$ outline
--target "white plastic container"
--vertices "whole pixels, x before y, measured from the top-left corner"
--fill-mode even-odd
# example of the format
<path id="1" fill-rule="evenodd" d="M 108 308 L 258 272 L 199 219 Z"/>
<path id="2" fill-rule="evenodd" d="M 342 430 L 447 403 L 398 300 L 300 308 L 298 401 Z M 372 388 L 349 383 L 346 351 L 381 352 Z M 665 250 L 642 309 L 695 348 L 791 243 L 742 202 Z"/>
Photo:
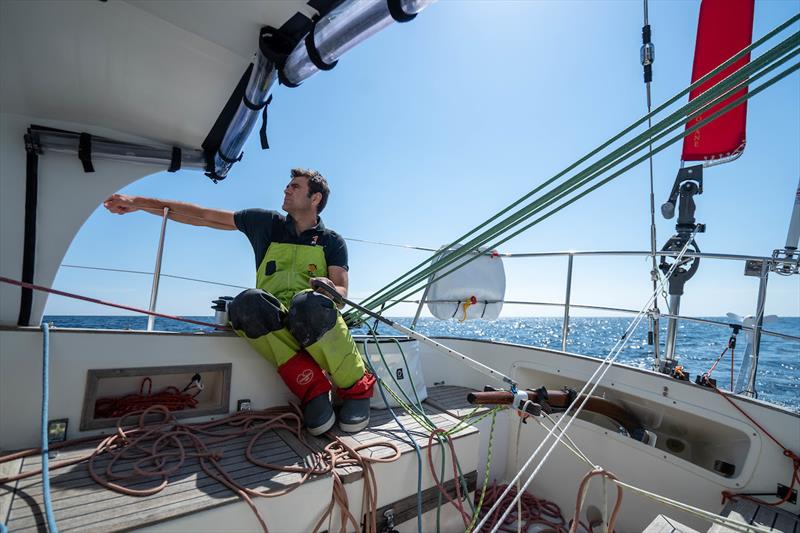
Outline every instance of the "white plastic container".
<path id="1" fill-rule="evenodd" d="M 378 342 L 383 356 L 383 360 L 374 339 L 357 341 L 359 349 L 364 357 L 368 359 L 379 378 L 405 402 L 415 403 L 417 399 L 421 402 L 427 398 L 427 393 L 420 354 L 419 343 L 415 340 L 405 339 L 379 338 Z M 383 409 L 387 407 L 376 383 L 370 404 L 372 408 Z M 383 390 L 390 407 L 399 407 L 398 403 L 388 391 Z"/>
<path id="2" fill-rule="evenodd" d="M 506 284 L 503 262 L 500 256 L 483 248 L 479 250 L 480 256 L 476 258 L 472 254 L 457 260 L 451 265 L 444 268 L 440 275 L 470 260 L 466 265 L 434 282 L 430 286 L 426 298 L 428 309 L 434 317 L 442 320 L 455 319 L 460 321 L 474 319 L 496 320 L 502 310 Z M 434 259 L 434 263 L 447 257 L 455 250 L 440 250 Z M 433 279 L 435 273 L 429 280 Z"/>

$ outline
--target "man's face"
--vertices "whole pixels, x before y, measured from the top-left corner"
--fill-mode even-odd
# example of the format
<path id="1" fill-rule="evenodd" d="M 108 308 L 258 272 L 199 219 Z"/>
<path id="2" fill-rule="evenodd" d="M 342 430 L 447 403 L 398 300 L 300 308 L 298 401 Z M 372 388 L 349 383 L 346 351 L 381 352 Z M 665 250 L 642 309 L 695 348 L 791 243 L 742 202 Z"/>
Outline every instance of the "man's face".
<path id="1" fill-rule="evenodd" d="M 284 198 L 282 206 L 283 210 L 290 214 L 304 212 L 310 210 L 316 211 L 316 207 L 311 203 L 315 196 L 309 197 L 308 180 L 305 176 L 298 176 L 291 179 L 284 191 Z"/>

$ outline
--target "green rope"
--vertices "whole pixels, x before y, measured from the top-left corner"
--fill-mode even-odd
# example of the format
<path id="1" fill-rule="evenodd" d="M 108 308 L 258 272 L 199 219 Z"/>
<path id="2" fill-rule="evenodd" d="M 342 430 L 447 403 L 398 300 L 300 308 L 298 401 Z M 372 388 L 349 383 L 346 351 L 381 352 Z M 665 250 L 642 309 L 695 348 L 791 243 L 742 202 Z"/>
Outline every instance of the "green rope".
<path id="1" fill-rule="evenodd" d="M 693 109 L 696 115 L 705 107 L 715 105 L 723 91 L 736 90 L 735 81 L 742 85 L 748 74 L 765 65 L 767 61 L 771 60 L 787 50 L 787 47 L 796 46 L 798 42 L 797 33 L 790 38 L 788 43 L 783 43 L 771 51 L 730 77 L 718 84 L 714 90 L 709 90 L 689 104 L 666 119 L 660 122 L 646 133 L 633 140 L 577 175 L 568 182 L 558 187 L 522 210 L 482 234 L 479 238 L 504 230 L 527 214 L 538 205 L 564 190 L 617 155 L 624 152 L 639 142 L 638 150 L 648 146 L 652 140 L 653 132 L 669 127 L 670 122 L 683 116 L 687 109 Z M 470 245 L 476 244 L 474 240 L 464 246 L 462 253 L 449 255 L 444 261 L 439 261 L 417 277 L 423 277 L 430 273 L 447 265 L 471 252 Z M 633 153 L 635 149 L 618 161 L 599 170 L 594 177 Z M 397 290 L 408 288 L 416 279 L 408 282 Z M 673 124 L 670 129 L 677 128 L 681 124 Z M 694 116 L 690 114 L 687 120 L 691 120 Z"/>
<path id="2" fill-rule="evenodd" d="M 399 394 L 386 384 L 385 380 L 381 379 L 383 387 L 409 416 L 422 427 L 431 432 L 437 428 L 436 424 L 430 419 L 424 409 L 417 393 L 410 368 L 403 350 L 399 342 L 393 339 L 399 349 L 416 401 L 415 405 L 397 381 L 386 360 L 375 332 L 373 330 L 372 335 L 381 360 L 388 372 L 394 384 L 400 392 Z M 441 457 L 441 466 L 440 479 L 444 479 L 445 457 L 445 444 L 452 435 L 464 430 L 468 426 L 463 426 L 463 421 L 460 421 L 443 435 L 438 433 L 435 437 L 440 447 Z M 453 456 L 453 461 L 456 466 L 458 474 L 458 481 L 466 495 L 468 487 L 459 461 Z M 440 493 L 437 511 L 437 530 L 439 526 L 439 513 L 441 505 L 441 495 Z M 474 506 L 471 500 L 467 499 L 470 509 L 474 512 Z M 492 413 L 488 413 L 474 420 L 477 422 Z M 366 340 L 364 344 L 365 356 L 368 356 Z M 468 416 L 474 415 L 476 408 Z M 401 398 L 400 393 L 404 396 L 406 401 Z"/>
<path id="3" fill-rule="evenodd" d="M 662 151 L 682 138 L 691 134 L 695 131 L 752 97 L 758 94 L 770 86 L 798 70 L 800 64 L 795 64 L 771 78 L 755 89 L 741 97 L 689 128 L 660 145 L 652 150 L 653 155 Z M 650 157 L 649 152 L 621 169 L 538 218 L 514 232 L 493 243 L 490 248 L 496 248 L 565 208 L 571 204 L 633 168 Z M 572 188 L 555 200 L 545 204 L 538 212 L 582 186 L 585 182 Z M 475 259 L 472 258 L 432 280 L 433 282 L 444 277 Z M 414 289 L 399 298 L 408 299 L 419 289 Z M 800 52 L 794 51 L 791 58 Z"/>
<path id="4" fill-rule="evenodd" d="M 536 214 L 645 148 L 686 122 L 695 118 L 708 108 L 716 105 L 729 94 L 740 90 L 797 55 L 797 50 L 791 51 L 800 44 L 800 34 L 796 33 L 755 59 L 652 127 L 555 188 L 484 232 L 466 244 L 459 250 L 438 261 L 404 283 L 396 283 L 409 276 L 416 268 L 397 279 L 394 288 L 385 296 L 392 298 L 402 291 L 410 288 L 468 254 L 524 219 Z M 675 137 L 660 147 L 660 151 L 760 92 L 755 90 L 735 101 L 735 105 L 729 105 Z M 596 186 L 560 206 L 535 222 L 526 226 L 522 232 L 596 188 Z M 649 153 L 597 185 L 601 186 L 649 157 Z M 761 86 L 761 90 L 795 70 L 791 68 Z M 567 171 L 562 171 L 522 199 L 528 197 Z M 479 256 L 475 256 L 435 279 L 440 278 L 465 265 Z M 358 315 L 352 309 L 348 314 L 350 320 Z M 520 203 L 521 199 L 504 210 L 501 214 Z M 400 299 L 410 296 L 420 288 L 416 288 Z M 517 232 L 499 242 L 504 242 L 522 231 Z M 664 107 L 660 106 L 654 113 Z"/>
<path id="5" fill-rule="evenodd" d="M 800 18 L 800 14 L 794 16 L 726 61 L 657 108 L 634 123 L 571 165 L 566 169 L 545 182 L 529 193 L 519 199 L 503 210 L 463 236 L 458 238 L 445 249 L 450 248 L 458 245 L 460 241 L 473 234 L 482 227 L 509 211 L 554 181 L 601 151 L 617 140 L 665 109 L 692 90 L 707 82 L 750 52 L 790 26 Z M 374 306 L 377 302 L 384 301 L 391 297 L 384 294 L 393 286 L 391 284 L 377 292 L 364 302 L 366 307 Z M 427 261 L 418 265 L 401 277 L 397 281 L 424 267 Z"/>
<path id="6" fill-rule="evenodd" d="M 468 527 L 466 531 L 472 531 L 479 517 L 483 505 L 488 484 L 488 480 L 490 475 L 490 468 L 492 459 L 493 443 L 496 419 L 496 415 L 500 408 L 492 410 L 492 419 L 488 442 L 487 459 L 484 474 L 484 478 L 478 503 Z"/>

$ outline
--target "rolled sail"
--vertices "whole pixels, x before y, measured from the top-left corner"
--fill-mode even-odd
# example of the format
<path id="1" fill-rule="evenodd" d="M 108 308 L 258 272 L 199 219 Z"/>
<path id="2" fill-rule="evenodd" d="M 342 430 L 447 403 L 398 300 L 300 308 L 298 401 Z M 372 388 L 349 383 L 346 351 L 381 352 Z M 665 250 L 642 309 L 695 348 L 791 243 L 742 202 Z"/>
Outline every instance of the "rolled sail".
<path id="1" fill-rule="evenodd" d="M 703 0 L 700 9 L 692 78 L 692 84 L 735 54 L 751 44 L 753 23 L 754 0 Z M 746 118 L 747 106 L 745 102 L 684 138 L 682 161 L 701 161 L 710 162 L 735 158 L 743 152 L 746 140 Z M 749 62 L 749 53 L 689 94 L 692 100 Z M 686 123 L 687 129 L 743 95 L 747 89 L 743 88 Z"/>

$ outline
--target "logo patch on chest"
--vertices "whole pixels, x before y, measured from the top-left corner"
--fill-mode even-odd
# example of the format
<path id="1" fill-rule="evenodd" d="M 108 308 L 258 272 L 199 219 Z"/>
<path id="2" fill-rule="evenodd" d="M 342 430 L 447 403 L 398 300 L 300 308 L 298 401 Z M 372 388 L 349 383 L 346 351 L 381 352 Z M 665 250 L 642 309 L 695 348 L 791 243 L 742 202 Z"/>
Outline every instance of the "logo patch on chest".
<path id="1" fill-rule="evenodd" d="M 315 264 L 308 264 L 307 266 L 307 270 L 308 274 L 312 276 L 316 273 L 317 269 L 317 265 Z"/>

